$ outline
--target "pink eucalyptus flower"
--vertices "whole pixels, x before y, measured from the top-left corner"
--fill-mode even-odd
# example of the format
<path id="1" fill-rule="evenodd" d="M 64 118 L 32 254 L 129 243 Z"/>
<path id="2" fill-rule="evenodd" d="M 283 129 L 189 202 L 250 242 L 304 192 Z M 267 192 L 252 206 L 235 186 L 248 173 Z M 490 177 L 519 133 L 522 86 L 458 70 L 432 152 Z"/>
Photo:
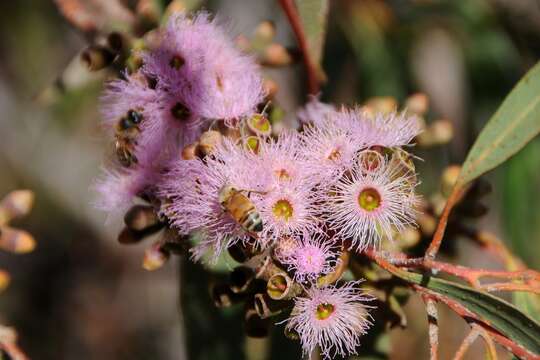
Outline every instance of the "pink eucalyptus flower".
<path id="1" fill-rule="evenodd" d="M 271 177 L 276 185 L 289 183 L 293 182 L 297 183 L 303 183 L 309 186 L 313 179 L 310 175 L 311 174 L 308 163 L 305 161 L 303 144 L 299 134 L 293 131 L 283 131 L 277 139 L 266 142 L 262 142 L 260 147 L 259 156 L 265 169 L 269 172 Z"/>
<path id="2" fill-rule="evenodd" d="M 258 160 L 256 155 L 242 149 L 231 141 L 226 140 L 214 152 L 212 157 L 206 158 L 204 162 L 198 159 L 186 161 L 179 160 L 172 164 L 168 175 L 160 186 L 159 194 L 166 199 L 166 203 L 163 207 L 163 212 L 180 232 L 186 234 L 196 230 L 202 230 L 204 234 L 204 240 L 193 250 L 194 258 L 198 260 L 209 250 L 213 250 L 214 254 L 213 259 L 217 259 L 223 249 L 239 241 L 246 242 L 254 235 L 246 231 L 221 205 L 219 201 L 220 193 L 224 186 L 232 186 L 255 203 L 254 198 L 260 198 L 264 190 L 269 187 L 269 182 L 264 180 L 264 176 L 254 176 L 254 167 Z M 263 237 L 259 237 L 259 245 L 264 246 L 266 241 Z"/>
<path id="3" fill-rule="evenodd" d="M 304 237 L 298 240 L 295 248 L 289 252 L 288 256 L 283 256 L 280 260 L 285 264 L 289 266 L 289 270 L 294 271 L 294 277 L 297 282 L 313 281 L 319 277 L 330 273 L 336 265 L 336 254 L 332 250 L 333 243 L 327 238 L 321 235 L 316 235 L 312 236 L 307 234 Z"/>
<path id="4" fill-rule="evenodd" d="M 325 202 L 324 216 L 330 227 L 336 231 L 336 236 L 352 241 L 352 247 L 360 251 L 371 245 L 377 245 L 382 237 L 392 239 L 393 230 L 401 231 L 406 225 L 414 224 L 415 208 L 418 199 L 414 193 L 415 180 L 412 173 L 403 173 L 402 168 L 381 156 L 380 163 L 376 168 L 369 170 L 356 166 L 331 189 L 329 194 L 320 194 L 320 200 Z"/>
<path id="5" fill-rule="evenodd" d="M 289 330 L 294 331 L 300 336 L 304 355 L 309 355 L 319 345 L 323 356 L 327 358 L 337 354 L 344 356 L 356 354 L 356 349 L 360 344 L 360 337 L 365 334 L 372 323 L 372 318 L 369 313 L 370 306 L 364 304 L 374 299 L 359 288 L 360 281 L 347 282 L 342 287 L 329 286 L 322 288 L 313 287 L 307 290 L 307 297 L 299 297 L 295 299 L 295 306 L 286 326 Z"/>
<path id="6" fill-rule="evenodd" d="M 209 14 L 202 12 L 190 19 L 182 14 L 175 14 L 169 20 L 166 28 L 162 31 L 159 43 L 154 49 L 143 54 L 144 64 L 143 71 L 157 79 L 157 86 L 175 95 L 178 103 L 182 105 L 190 118 L 223 119 L 228 120 L 251 115 L 264 97 L 264 92 L 259 68 L 251 57 L 242 53 L 234 47 L 234 43 L 228 35 L 229 31 L 210 18 Z"/>
<path id="7" fill-rule="evenodd" d="M 306 127 L 302 137 L 304 144 L 306 164 L 310 171 L 310 176 L 315 183 L 330 183 L 336 180 L 342 173 L 353 165 L 355 161 L 357 151 L 365 145 L 363 139 L 353 137 L 354 133 L 348 129 L 342 128 L 328 120 L 317 126 L 312 126 Z"/>
<path id="8" fill-rule="evenodd" d="M 93 186 L 93 190 L 97 192 L 98 196 L 96 203 L 96 207 L 112 214 L 116 213 L 121 214 L 134 204 L 134 199 L 138 196 L 142 196 L 157 179 L 157 174 L 153 169 L 141 168 L 136 170 L 118 170 L 104 169 L 102 177 L 97 180 Z"/>
<path id="9" fill-rule="evenodd" d="M 279 186 L 275 186 L 265 194 L 255 199 L 255 203 L 261 214 L 264 225 L 262 236 L 268 242 L 273 242 L 282 237 L 290 235 L 318 232 L 318 222 L 315 216 L 315 210 L 311 196 L 309 187 L 302 186 L 303 184 L 290 183 Z"/>
<path id="10" fill-rule="evenodd" d="M 335 118 L 335 125 L 345 128 L 349 128 L 354 132 L 355 137 L 363 139 L 366 147 L 376 146 L 391 147 L 403 146 L 408 145 L 421 130 L 420 123 L 416 117 L 408 115 L 404 112 L 399 113 L 395 112 L 386 114 L 380 113 L 370 114 L 360 108 L 348 109 L 343 108 Z"/>

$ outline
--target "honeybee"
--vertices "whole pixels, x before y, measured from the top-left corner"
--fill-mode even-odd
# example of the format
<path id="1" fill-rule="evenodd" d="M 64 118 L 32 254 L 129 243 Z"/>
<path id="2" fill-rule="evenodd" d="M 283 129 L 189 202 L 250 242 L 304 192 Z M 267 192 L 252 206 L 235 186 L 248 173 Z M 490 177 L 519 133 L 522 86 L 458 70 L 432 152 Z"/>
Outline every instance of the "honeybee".
<path id="1" fill-rule="evenodd" d="M 242 190 L 239 190 L 230 185 L 224 185 L 219 191 L 218 196 L 219 202 L 223 210 L 229 214 L 243 229 L 249 233 L 260 233 L 263 229 L 263 225 L 261 216 L 248 196 L 244 195 Z"/>
<path id="2" fill-rule="evenodd" d="M 115 144 L 116 154 L 118 159 L 123 166 L 128 167 L 138 162 L 134 153 L 137 143 L 136 139 L 140 132 L 139 124 L 142 122 L 143 118 L 142 114 L 134 110 L 129 110 L 126 115 L 119 120 L 115 127 L 115 136 L 116 140 Z"/>

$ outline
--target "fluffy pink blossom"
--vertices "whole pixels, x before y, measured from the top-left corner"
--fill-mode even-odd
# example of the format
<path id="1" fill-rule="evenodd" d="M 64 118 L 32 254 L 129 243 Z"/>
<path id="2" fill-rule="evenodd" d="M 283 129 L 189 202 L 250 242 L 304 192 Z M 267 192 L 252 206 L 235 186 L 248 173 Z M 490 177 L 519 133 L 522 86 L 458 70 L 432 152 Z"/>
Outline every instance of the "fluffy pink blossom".
<path id="1" fill-rule="evenodd" d="M 316 126 L 312 126 L 306 127 L 302 137 L 305 151 L 304 157 L 311 176 L 313 180 L 318 183 L 333 182 L 347 169 L 351 167 L 355 161 L 357 151 L 363 147 L 364 141 L 354 137 L 354 133 L 350 129 L 338 126 L 338 124 L 333 124 L 331 120 L 327 120 Z"/>
<path id="2" fill-rule="evenodd" d="M 289 270 L 294 271 L 294 279 L 299 282 L 314 281 L 317 277 L 325 275 L 332 271 L 336 264 L 336 255 L 332 248 L 333 243 L 327 238 L 321 235 L 307 235 L 297 240 L 294 249 L 280 258 L 283 263 L 289 266 Z"/>
<path id="3" fill-rule="evenodd" d="M 365 111 L 361 107 L 350 109 L 342 108 L 334 117 L 334 125 L 345 128 L 349 128 L 353 131 L 355 138 L 362 139 L 365 147 L 377 146 L 392 147 L 403 146 L 409 144 L 412 140 L 421 130 L 420 123 L 416 117 L 403 112 L 380 113 L 371 114 Z"/>
<path id="4" fill-rule="evenodd" d="M 252 58 L 236 49 L 227 29 L 219 25 L 215 19 L 211 19 L 208 13 L 202 12 L 190 18 L 182 14 L 176 14 L 171 17 L 159 40 L 159 44 L 152 50 L 143 54 L 144 62 L 143 71 L 157 79 L 157 87 L 175 95 L 177 101 L 186 108 L 190 118 L 219 119 L 229 120 L 252 114 L 264 96 L 262 81 L 259 69 Z"/>
<path id="5" fill-rule="evenodd" d="M 337 112 L 337 109 L 333 105 L 324 103 L 319 101 L 317 97 L 311 97 L 309 102 L 302 108 L 297 112 L 297 116 L 301 124 L 311 124 L 315 126 L 321 126 L 327 121 L 335 116 Z"/>
<path id="6" fill-rule="evenodd" d="M 324 201 L 324 216 L 330 227 L 336 231 L 336 236 L 352 241 L 352 245 L 358 252 L 371 245 L 377 245 L 380 239 L 384 237 L 391 239 L 394 230 L 400 231 L 406 226 L 414 223 L 414 217 L 416 213 L 415 206 L 418 200 L 414 192 L 415 181 L 413 173 L 404 172 L 402 167 L 381 156 L 379 166 L 367 170 L 360 166 L 355 166 L 347 175 L 342 177 L 332 189 L 329 194 L 322 194 L 319 200 Z"/>
<path id="7" fill-rule="evenodd" d="M 227 212 L 222 209 L 219 199 L 219 193 L 224 186 L 229 185 L 244 193 L 250 200 L 255 202 L 254 198 L 260 198 L 263 191 L 269 186 L 269 182 L 265 182 L 264 178 L 253 176 L 253 165 L 258 161 L 255 155 L 242 149 L 230 141 L 226 141 L 217 148 L 213 157 L 208 158 L 204 161 L 198 159 L 186 161 L 179 160 L 172 164 L 169 172 L 160 186 L 159 194 L 166 199 L 162 211 L 171 221 L 173 226 L 185 235 L 198 229 L 203 232 L 203 239 L 193 250 L 194 258 L 198 260 L 208 251 L 212 251 L 214 261 L 223 249 L 239 241 L 246 242 L 250 240 L 250 234 Z"/>
<path id="8" fill-rule="evenodd" d="M 284 236 L 316 232 L 318 231 L 318 222 L 315 216 L 315 210 L 309 187 L 305 187 L 302 183 L 292 183 L 271 187 L 273 188 L 262 196 L 253 200 L 259 210 L 264 224 L 262 235 L 266 242 L 272 242 Z"/>
<path id="9" fill-rule="evenodd" d="M 118 170 L 104 169 L 101 177 L 97 179 L 92 188 L 98 195 L 95 205 L 98 208 L 113 214 L 117 213 L 120 214 L 126 211 L 133 204 L 136 197 L 141 196 L 148 192 L 153 185 L 157 180 L 157 173 L 152 169 L 140 168 L 136 170 L 128 170 L 124 169 Z"/>
<path id="10" fill-rule="evenodd" d="M 337 354 L 344 356 L 356 354 L 356 349 L 360 344 L 360 337 L 366 333 L 372 322 L 369 309 L 373 307 L 365 304 L 374 299 L 359 288 L 359 281 L 345 283 L 342 287 L 329 286 L 322 288 L 313 287 L 307 290 L 307 296 L 295 298 L 295 306 L 287 323 L 286 328 L 299 334 L 304 354 L 309 355 L 318 345 L 324 357 L 329 358 Z"/>
<path id="11" fill-rule="evenodd" d="M 310 174 L 309 164 L 305 161 L 303 144 L 300 136 L 297 132 L 291 131 L 283 131 L 277 139 L 266 142 L 261 142 L 259 155 L 262 165 L 272 179 L 275 185 L 284 184 L 293 182 L 298 184 L 302 183 L 308 185 L 313 182 Z"/>

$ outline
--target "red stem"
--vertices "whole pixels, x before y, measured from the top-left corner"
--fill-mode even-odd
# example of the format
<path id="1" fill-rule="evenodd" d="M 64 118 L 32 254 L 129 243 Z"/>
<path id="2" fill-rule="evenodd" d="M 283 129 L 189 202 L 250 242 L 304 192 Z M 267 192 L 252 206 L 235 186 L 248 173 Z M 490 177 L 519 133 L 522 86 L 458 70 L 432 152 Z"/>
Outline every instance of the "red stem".
<path id="1" fill-rule="evenodd" d="M 309 94 L 316 95 L 320 89 L 320 85 L 318 79 L 318 73 L 316 65 L 312 60 L 309 51 L 309 47 L 301 22 L 298 12 L 293 0 L 278 0 L 287 17 L 294 33 L 301 51 L 304 64 L 306 68 L 307 74 L 308 90 Z"/>
<path id="2" fill-rule="evenodd" d="M 454 188 L 452 192 L 447 201 L 442 214 L 440 218 L 435 232 L 429 247 L 426 252 L 425 257 L 427 259 L 434 259 L 440 247 L 444 235 L 450 212 L 454 206 L 461 198 L 464 192 L 464 189 L 458 183 Z"/>

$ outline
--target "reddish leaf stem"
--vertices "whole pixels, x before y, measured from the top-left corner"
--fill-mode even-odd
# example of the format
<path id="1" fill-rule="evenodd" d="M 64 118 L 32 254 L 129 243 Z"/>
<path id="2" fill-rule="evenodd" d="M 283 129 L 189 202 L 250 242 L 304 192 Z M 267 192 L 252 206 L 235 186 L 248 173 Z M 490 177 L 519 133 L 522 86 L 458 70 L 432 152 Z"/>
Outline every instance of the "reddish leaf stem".
<path id="1" fill-rule="evenodd" d="M 448 198 L 442 214 L 440 218 L 436 229 L 431 242 L 426 252 L 425 257 L 427 259 L 434 259 L 439 249 L 442 242 L 450 213 L 455 204 L 459 201 L 464 193 L 464 189 L 461 185 L 456 185 Z"/>
<path id="2" fill-rule="evenodd" d="M 525 348 L 514 342 L 490 327 L 486 324 L 473 313 L 456 301 L 453 300 L 422 287 L 418 285 L 413 285 L 413 288 L 422 295 L 426 294 L 439 301 L 444 303 L 452 309 L 457 314 L 468 321 L 481 327 L 486 332 L 486 336 L 488 336 L 520 358 L 524 360 L 538 360 L 538 356 L 530 352 Z"/>
<path id="3" fill-rule="evenodd" d="M 406 255 L 399 253 L 396 259 L 389 262 L 394 266 L 422 268 L 437 272 L 443 272 L 460 278 L 468 282 L 475 288 L 490 291 L 526 291 L 536 293 L 540 293 L 540 273 L 530 269 L 525 269 L 514 271 L 506 271 L 479 269 L 470 268 L 459 265 L 454 265 L 430 259 L 422 258 L 406 258 Z M 516 283 L 497 283 L 482 285 L 479 280 L 483 278 L 491 278 L 523 281 L 526 284 Z M 380 255 L 371 250 L 367 250 L 366 255 L 380 264 Z"/>
<path id="4" fill-rule="evenodd" d="M 314 63 L 310 55 L 308 42 L 296 7 L 293 0 L 279 0 L 279 2 L 288 19 L 296 38 L 301 51 L 304 64 L 306 68 L 307 74 L 308 90 L 309 94 L 316 95 L 320 89 L 320 84 L 319 84 L 317 67 Z"/>

